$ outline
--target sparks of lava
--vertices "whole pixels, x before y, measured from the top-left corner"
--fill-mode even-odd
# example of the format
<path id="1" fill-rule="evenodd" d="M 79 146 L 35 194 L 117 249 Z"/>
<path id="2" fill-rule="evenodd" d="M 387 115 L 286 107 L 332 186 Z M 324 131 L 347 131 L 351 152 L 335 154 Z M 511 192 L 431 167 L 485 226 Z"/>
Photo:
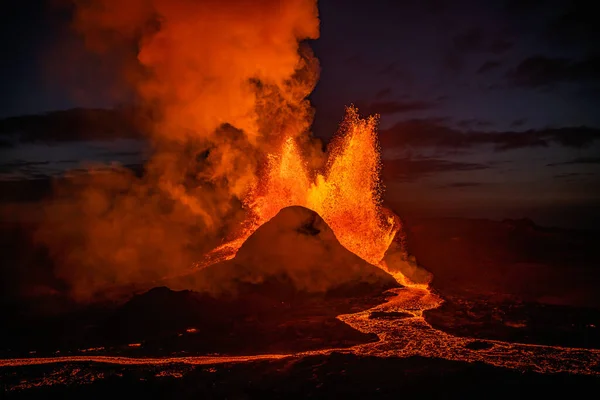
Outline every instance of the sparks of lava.
<path id="1" fill-rule="evenodd" d="M 327 163 L 323 171 L 310 171 L 301 151 L 293 137 L 285 139 L 278 154 L 269 154 L 266 171 L 259 183 L 252 189 L 243 201 L 249 216 L 241 230 L 226 243 L 213 250 L 198 266 L 202 267 L 233 258 L 244 241 L 260 226 L 272 218 L 283 208 L 294 205 L 301 206 L 314 210 L 327 222 L 342 245 L 363 259 L 392 273 L 400 283 L 406 285 L 412 283 L 399 272 L 392 272 L 383 258 L 401 227 L 400 220 L 396 215 L 381 206 L 382 183 L 380 179 L 381 159 L 376 127 L 377 117 L 361 118 L 356 108 L 352 106 L 347 109 L 339 131 L 329 146 Z"/>

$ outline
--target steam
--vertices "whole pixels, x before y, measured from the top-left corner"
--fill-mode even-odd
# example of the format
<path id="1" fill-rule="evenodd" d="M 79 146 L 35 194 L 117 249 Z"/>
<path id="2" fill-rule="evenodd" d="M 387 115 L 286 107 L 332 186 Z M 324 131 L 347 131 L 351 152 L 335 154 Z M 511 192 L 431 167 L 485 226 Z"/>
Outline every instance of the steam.
<path id="1" fill-rule="evenodd" d="M 196 258 L 217 244 L 217 240 L 236 227 L 244 219 L 240 201 L 257 182 L 260 168 L 266 154 L 281 146 L 282 140 L 291 137 L 313 149 L 308 131 L 314 114 L 307 98 L 318 80 L 319 66 L 309 47 L 302 42 L 306 39 L 316 39 L 320 33 L 316 2 L 311 0 L 222 1 L 216 0 L 75 0 L 74 28 L 83 35 L 87 48 L 94 53 L 127 54 L 127 47 L 136 48 L 137 60 L 131 64 L 131 57 L 123 57 L 122 69 L 123 81 L 131 85 L 150 118 L 148 133 L 154 152 L 141 179 L 125 169 L 115 168 L 73 177 L 58 185 L 53 196 L 45 206 L 46 218 L 37 233 L 37 239 L 48 247 L 56 264 L 56 275 L 69 284 L 73 296 L 80 300 L 89 300 L 109 287 L 138 284 L 185 272 Z"/>

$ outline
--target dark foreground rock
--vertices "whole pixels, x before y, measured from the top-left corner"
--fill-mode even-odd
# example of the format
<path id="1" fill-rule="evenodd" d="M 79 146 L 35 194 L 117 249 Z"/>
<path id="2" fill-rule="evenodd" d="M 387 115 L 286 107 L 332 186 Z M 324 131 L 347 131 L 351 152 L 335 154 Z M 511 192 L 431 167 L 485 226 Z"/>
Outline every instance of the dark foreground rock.
<path id="1" fill-rule="evenodd" d="M 363 357 L 334 353 L 330 355 L 228 364 L 195 366 L 182 364 L 124 366 L 98 363 L 61 364 L 2 368 L 0 372 L 7 399 L 47 398 L 78 399 L 104 399 L 117 394 L 125 398 L 162 399 L 190 399 L 209 398 L 213 399 L 316 398 L 359 398 L 363 399 L 384 398 L 491 398 L 530 399 L 532 395 L 541 398 L 558 398 L 583 395 L 589 396 L 600 384 L 599 377 L 564 374 L 544 375 L 495 367 L 479 363 L 470 363 L 418 357 L 402 358 Z"/>
<path id="2" fill-rule="evenodd" d="M 439 308 L 425 312 L 425 318 L 436 328 L 456 335 L 528 343 L 590 348 L 600 348 L 600 252 L 597 244 L 600 239 L 600 231 L 579 231 L 541 227 L 526 219 L 497 221 L 451 218 L 408 220 L 406 225 L 409 250 L 425 268 L 433 273 L 432 287 L 446 300 Z"/>
<path id="3" fill-rule="evenodd" d="M 445 301 L 439 308 L 426 311 L 425 318 L 433 327 L 458 336 L 500 340 L 510 342 L 562 346 L 580 348 L 600 348 L 600 309 L 591 307 L 578 307 L 524 302 L 514 299 L 499 301 L 486 296 L 472 296 L 466 297 L 446 296 Z"/>
<path id="4" fill-rule="evenodd" d="M 357 297 L 353 298 L 336 296 L 303 294 L 284 301 L 270 295 L 263 295 L 260 289 L 254 288 L 255 292 L 228 298 L 216 298 L 209 295 L 190 291 L 175 291 L 162 287 L 135 297 L 105 320 L 100 328 L 102 343 L 117 347 L 121 354 L 135 355 L 212 354 L 242 354 L 285 353 L 336 347 L 346 347 L 378 340 L 377 335 L 360 333 L 335 317 L 340 314 L 360 311 L 385 301 L 382 296 Z M 264 283 L 265 293 L 269 293 L 269 284 Z"/>

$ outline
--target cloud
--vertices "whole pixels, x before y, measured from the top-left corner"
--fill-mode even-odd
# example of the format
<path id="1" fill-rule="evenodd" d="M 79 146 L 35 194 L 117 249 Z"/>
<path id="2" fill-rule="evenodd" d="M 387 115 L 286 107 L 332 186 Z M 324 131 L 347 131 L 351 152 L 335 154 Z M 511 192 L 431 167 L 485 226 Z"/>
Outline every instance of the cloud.
<path id="1" fill-rule="evenodd" d="M 33 142 L 48 143 L 84 140 L 109 140 L 117 138 L 141 138 L 147 123 L 144 116 L 135 109 L 120 109 L 116 110 L 102 109 L 71 109 L 51 112 L 43 114 L 12 117 L 0 120 L 0 139 L 9 143 L 17 137 L 19 142 Z"/>
<path id="2" fill-rule="evenodd" d="M 585 127 L 574 127 L 568 128 L 551 129 L 544 131 L 550 139 L 566 147 L 577 148 L 583 148 L 587 147 L 600 139 L 600 129 Z"/>
<path id="3" fill-rule="evenodd" d="M 375 94 L 375 98 L 379 100 L 386 97 L 390 96 L 392 92 L 392 89 L 390 88 L 386 88 L 379 91 Z"/>
<path id="4" fill-rule="evenodd" d="M 532 147 L 548 147 L 551 143 L 571 148 L 585 148 L 600 140 L 600 129 L 585 127 L 574 127 L 552 128 L 522 131 L 465 131 L 445 125 L 443 120 L 437 119 L 412 119 L 398 122 L 388 129 L 380 130 L 380 140 L 384 148 L 405 147 L 426 147 L 464 149 L 468 149 L 483 145 L 493 146 L 495 151 L 505 151 L 513 149 Z"/>
<path id="5" fill-rule="evenodd" d="M 16 168 L 24 167 L 37 166 L 46 165 L 50 163 L 49 161 L 34 161 L 18 160 L 14 160 L 9 162 L 1 164 L 0 165 L 0 170 L 3 168 L 9 169 Z"/>
<path id="6" fill-rule="evenodd" d="M 547 164 L 547 166 L 553 167 L 557 166 L 572 165 L 587 165 L 600 164 L 600 157 L 579 157 L 574 159 L 562 162 L 554 163 Z"/>
<path id="7" fill-rule="evenodd" d="M 585 176 L 592 176 L 595 174 L 588 172 L 573 172 L 571 173 L 563 173 L 555 175 L 554 176 L 555 179 L 564 179 L 568 181 L 572 181 L 573 179 L 572 178 L 580 177 Z"/>
<path id="8" fill-rule="evenodd" d="M 454 182 L 449 184 L 440 186 L 440 187 L 445 188 L 460 188 L 475 187 L 484 185 L 484 183 L 480 182 Z"/>
<path id="9" fill-rule="evenodd" d="M 502 63 L 498 61 L 487 61 L 481 65 L 477 71 L 478 74 L 482 74 L 498 68 Z"/>
<path id="10" fill-rule="evenodd" d="M 525 118 L 515 119 L 511 124 L 511 127 L 519 127 L 524 125 L 527 121 L 527 119 Z"/>
<path id="11" fill-rule="evenodd" d="M 473 147 L 478 145 L 495 144 L 498 148 L 502 148 L 515 146 L 516 139 L 510 134 L 506 136 L 496 133 L 473 131 L 466 132 L 446 125 L 437 120 L 419 119 L 413 119 L 411 120 L 401 121 L 397 123 L 389 129 L 385 129 L 380 132 L 380 139 L 383 147 L 391 148 L 396 147 L 427 147 L 450 148 L 459 148 L 464 149 Z M 518 140 L 521 142 L 530 135 L 526 135 Z M 526 139 L 529 143 L 531 139 Z"/>
<path id="12" fill-rule="evenodd" d="M 27 177 L 43 175 L 42 171 L 49 166 L 50 162 L 46 161 L 35 161 L 13 160 L 5 163 L 0 163 L 0 180 L 9 180 L 15 178 L 17 179 Z"/>
<path id="13" fill-rule="evenodd" d="M 376 101 L 371 103 L 359 105 L 358 107 L 363 114 L 368 115 L 378 114 L 383 115 L 387 115 L 410 112 L 413 111 L 419 111 L 431 109 L 435 105 L 432 103 L 421 101 Z"/>
<path id="14" fill-rule="evenodd" d="M 507 72 L 506 76 L 509 81 L 515 85 L 519 86 L 536 88 L 561 82 L 594 81 L 600 81 L 600 56 L 591 56 L 582 60 L 572 60 L 565 58 L 552 58 L 540 55 L 536 55 L 525 59 L 519 65 Z"/>
<path id="15" fill-rule="evenodd" d="M 395 62 L 391 62 L 393 63 L 387 64 L 383 69 L 379 70 L 379 74 L 389 78 L 404 79 L 409 78 L 409 74 L 403 66 Z"/>
<path id="16" fill-rule="evenodd" d="M 101 153 L 98 154 L 99 157 L 112 157 L 116 158 L 121 157 L 137 157 L 144 156 L 144 152 L 141 150 L 137 150 L 139 151 L 109 151 Z"/>
<path id="17" fill-rule="evenodd" d="M 470 54 L 492 54 L 499 55 L 504 53 L 513 47 L 514 43 L 506 38 L 502 36 L 488 32 L 482 28 L 478 27 L 473 27 L 453 36 L 450 47 L 443 57 L 442 62 L 445 67 L 450 71 L 457 72 L 462 68 L 463 62 L 465 57 Z"/>
<path id="18" fill-rule="evenodd" d="M 454 50 L 455 50 L 461 53 L 485 53 L 502 54 L 511 48 L 514 43 L 503 37 L 491 35 L 479 27 L 473 27 L 455 36 L 452 40 Z"/>
<path id="19" fill-rule="evenodd" d="M 416 180 L 423 177 L 445 172 L 458 171 L 469 171 L 480 170 L 489 168 L 488 165 L 476 163 L 461 162 L 432 158 L 409 158 L 391 159 L 383 159 L 383 164 L 382 175 L 385 180 L 390 180 L 408 182 Z"/>
<path id="20" fill-rule="evenodd" d="M 457 122 L 457 125 L 462 128 L 468 129 L 472 129 L 476 127 L 488 127 L 492 125 L 494 125 L 489 121 L 487 121 L 473 118 L 471 119 L 464 119 Z"/>

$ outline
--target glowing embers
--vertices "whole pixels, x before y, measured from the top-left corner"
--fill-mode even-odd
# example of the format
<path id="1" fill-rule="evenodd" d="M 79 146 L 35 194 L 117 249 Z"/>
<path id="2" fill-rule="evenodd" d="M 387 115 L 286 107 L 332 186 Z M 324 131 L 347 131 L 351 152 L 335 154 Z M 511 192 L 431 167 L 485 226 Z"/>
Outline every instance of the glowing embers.
<path id="1" fill-rule="evenodd" d="M 269 154 L 266 171 L 261 180 L 243 202 L 249 211 L 249 219 L 239 234 L 227 243 L 213 250 L 199 266 L 204 266 L 233 257 L 243 242 L 261 225 L 272 218 L 285 206 L 299 205 L 316 211 L 332 229 L 342 245 L 371 264 L 380 265 L 386 251 L 400 228 L 399 218 L 381 207 L 380 152 L 376 131 L 377 118 L 360 119 L 356 108 L 349 107 L 339 132 L 328 148 L 328 159 L 323 171 L 309 171 L 306 160 L 292 137 L 288 137 L 283 143 L 279 154 Z"/>

